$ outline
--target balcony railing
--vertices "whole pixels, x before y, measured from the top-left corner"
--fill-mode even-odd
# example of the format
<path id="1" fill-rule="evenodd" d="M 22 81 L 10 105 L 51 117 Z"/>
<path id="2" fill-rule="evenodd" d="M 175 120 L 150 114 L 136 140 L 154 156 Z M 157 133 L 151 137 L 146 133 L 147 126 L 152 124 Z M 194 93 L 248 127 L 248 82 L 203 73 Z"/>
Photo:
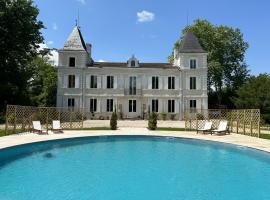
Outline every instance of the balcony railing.
<path id="1" fill-rule="evenodd" d="M 142 90 L 140 89 L 133 89 L 129 88 L 127 89 L 128 88 L 124 89 L 124 95 L 137 96 L 141 96 L 142 94 Z"/>

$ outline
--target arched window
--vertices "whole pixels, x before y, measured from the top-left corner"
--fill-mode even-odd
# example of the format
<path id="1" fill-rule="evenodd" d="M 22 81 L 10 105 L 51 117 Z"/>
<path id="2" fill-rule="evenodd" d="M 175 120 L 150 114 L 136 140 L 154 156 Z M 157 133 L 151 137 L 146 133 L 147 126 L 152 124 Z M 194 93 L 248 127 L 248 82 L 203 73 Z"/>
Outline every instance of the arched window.
<path id="1" fill-rule="evenodd" d="M 131 63 L 131 67 L 135 67 L 135 60 L 132 60 Z"/>

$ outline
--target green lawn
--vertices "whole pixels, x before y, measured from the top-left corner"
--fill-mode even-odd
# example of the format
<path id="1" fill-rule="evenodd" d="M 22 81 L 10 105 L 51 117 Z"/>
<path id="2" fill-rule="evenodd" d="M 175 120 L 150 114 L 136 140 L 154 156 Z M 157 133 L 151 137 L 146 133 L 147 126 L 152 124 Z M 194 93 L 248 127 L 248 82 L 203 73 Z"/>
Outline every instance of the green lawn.
<path id="1" fill-rule="evenodd" d="M 0 129 L 0 137 L 5 135 L 5 130 L 4 129 Z"/>
<path id="2" fill-rule="evenodd" d="M 266 139 L 270 139 L 270 134 L 265 134 L 261 133 L 260 136 L 260 138 Z"/>
<path id="3" fill-rule="evenodd" d="M 65 130 L 111 130 L 110 127 L 92 127 L 88 128 L 81 128 L 67 129 Z"/>
<path id="4" fill-rule="evenodd" d="M 160 131 L 194 131 L 196 130 L 182 128 L 178 128 L 166 127 L 159 127 L 155 130 Z"/>

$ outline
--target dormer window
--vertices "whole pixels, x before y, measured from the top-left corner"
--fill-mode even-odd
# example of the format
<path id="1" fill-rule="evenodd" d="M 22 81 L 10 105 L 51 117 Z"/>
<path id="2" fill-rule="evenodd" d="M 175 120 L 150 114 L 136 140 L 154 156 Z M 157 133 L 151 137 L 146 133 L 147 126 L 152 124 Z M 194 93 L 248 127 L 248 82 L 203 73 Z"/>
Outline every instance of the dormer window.
<path id="1" fill-rule="evenodd" d="M 69 67 L 75 67 L 75 57 L 69 57 Z"/>
<path id="2" fill-rule="evenodd" d="M 135 67 L 136 64 L 135 60 L 132 60 L 131 63 L 131 67 Z"/>
<path id="3" fill-rule="evenodd" d="M 196 69 L 197 68 L 197 64 L 196 59 L 190 59 L 190 69 Z"/>
<path id="4" fill-rule="evenodd" d="M 131 68 L 138 67 L 139 67 L 139 62 L 135 57 L 133 54 L 131 58 L 130 57 L 127 63 L 128 67 L 133 67 Z"/>

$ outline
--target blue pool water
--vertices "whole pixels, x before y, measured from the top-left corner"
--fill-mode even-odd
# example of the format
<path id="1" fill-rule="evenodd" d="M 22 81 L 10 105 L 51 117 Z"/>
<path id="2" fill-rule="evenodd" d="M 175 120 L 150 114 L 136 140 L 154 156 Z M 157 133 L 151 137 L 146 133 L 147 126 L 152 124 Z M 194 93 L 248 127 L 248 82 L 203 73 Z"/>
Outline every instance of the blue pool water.
<path id="1" fill-rule="evenodd" d="M 100 137 L 68 139 L 24 145 L 0 150 L 0 200 L 136 200 L 235 200 L 270 200 L 270 155 L 263 152 L 243 147 L 197 140 L 139 136 L 110 136 L 108 137 Z"/>

